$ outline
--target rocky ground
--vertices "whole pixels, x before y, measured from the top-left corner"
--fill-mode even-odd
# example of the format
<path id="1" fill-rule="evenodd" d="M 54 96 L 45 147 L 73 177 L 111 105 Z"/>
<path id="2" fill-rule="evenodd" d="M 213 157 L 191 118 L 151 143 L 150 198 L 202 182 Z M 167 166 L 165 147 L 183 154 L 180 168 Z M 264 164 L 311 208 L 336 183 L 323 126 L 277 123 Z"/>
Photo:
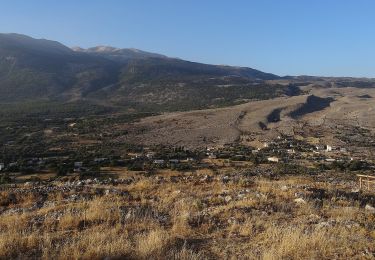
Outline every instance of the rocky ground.
<path id="1" fill-rule="evenodd" d="M 271 140 L 281 134 L 290 135 L 302 135 L 306 137 L 319 137 L 322 143 L 329 143 L 338 144 L 342 143 L 337 137 L 337 128 L 347 128 L 349 133 L 355 128 L 363 128 L 375 133 L 375 122 L 372 115 L 375 110 L 375 91 L 372 89 L 305 87 L 305 95 L 290 97 L 281 97 L 269 100 L 255 101 L 240 105 L 224 108 L 185 112 L 168 113 L 143 119 L 139 122 L 129 125 L 118 125 L 118 131 L 126 131 L 127 135 L 118 137 L 119 143 L 124 141 L 147 145 L 164 144 L 175 146 L 183 146 L 191 148 L 214 146 L 220 147 L 225 144 L 240 140 L 244 143 L 250 138 L 240 139 L 243 135 L 250 137 L 251 141 L 258 140 Z"/>
<path id="2" fill-rule="evenodd" d="M 96 178 L 80 179 L 74 176 L 34 183 L 15 184 L 1 187 L 0 198 L 0 258 L 57 258 L 110 259 L 119 258 L 142 259 L 221 259 L 225 258 L 274 259 L 286 258 L 291 259 L 303 258 L 316 259 L 371 259 L 375 258 L 375 196 L 372 190 L 359 190 L 355 177 L 336 173 L 327 173 L 323 175 L 277 175 L 271 165 L 237 169 L 228 167 L 198 170 L 194 172 L 160 171 L 150 175 L 140 172 L 126 179 Z"/>

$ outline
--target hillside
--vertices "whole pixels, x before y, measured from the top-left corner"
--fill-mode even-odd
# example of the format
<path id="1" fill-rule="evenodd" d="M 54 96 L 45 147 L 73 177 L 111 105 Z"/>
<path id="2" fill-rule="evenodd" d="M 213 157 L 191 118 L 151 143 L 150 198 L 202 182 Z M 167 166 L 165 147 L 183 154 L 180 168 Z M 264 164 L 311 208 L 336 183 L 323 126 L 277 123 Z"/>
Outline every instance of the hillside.
<path id="1" fill-rule="evenodd" d="M 106 105 L 118 105 L 126 108 L 167 110 L 205 108 L 233 104 L 251 99 L 265 99 L 293 92 L 289 87 L 275 84 L 270 85 L 264 81 L 278 79 L 278 76 L 249 68 L 210 65 L 169 58 L 165 56 L 133 49 L 122 49 L 101 46 L 87 49 L 77 48 L 71 49 L 57 42 L 43 39 L 35 39 L 24 35 L 14 34 L 0 34 L 0 102 L 13 102 L 42 100 L 49 101 L 59 100 L 65 102 L 85 100 Z"/>

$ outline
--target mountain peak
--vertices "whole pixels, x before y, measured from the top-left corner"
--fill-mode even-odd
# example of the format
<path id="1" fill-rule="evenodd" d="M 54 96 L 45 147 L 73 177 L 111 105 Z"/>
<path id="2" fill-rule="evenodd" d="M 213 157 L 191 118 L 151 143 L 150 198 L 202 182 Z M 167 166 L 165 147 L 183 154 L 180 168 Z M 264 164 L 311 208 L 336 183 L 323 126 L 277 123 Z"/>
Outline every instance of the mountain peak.
<path id="1" fill-rule="evenodd" d="M 64 45 L 56 41 L 49 40 L 43 39 L 36 39 L 22 34 L 12 33 L 0 33 L 0 47 L 4 49 L 16 49 L 18 48 L 27 49 L 36 53 L 64 53 L 64 54 L 72 52 L 72 50 Z"/>
<path id="2" fill-rule="evenodd" d="M 103 45 L 98 45 L 100 46 L 91 47 L 86 49 L 78 47 L 75 47 L 71 49 L 77 52 L 83 52 L 92 54 L 105 57 L 113 60 L 120 61 L 126 61 L 130 59 L 134 59 L 155 58 L 166 58 L 168 57 L 160 54 L 148 52 L 133 48 L 119 48 L 111 46 Z"/>

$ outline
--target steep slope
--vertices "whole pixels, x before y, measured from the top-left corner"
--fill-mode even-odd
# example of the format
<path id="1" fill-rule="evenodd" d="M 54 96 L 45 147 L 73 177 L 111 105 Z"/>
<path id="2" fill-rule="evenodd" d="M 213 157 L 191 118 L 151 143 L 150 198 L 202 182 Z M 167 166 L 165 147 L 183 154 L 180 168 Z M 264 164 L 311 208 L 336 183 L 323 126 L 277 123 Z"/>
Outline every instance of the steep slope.
<path id="1" fill-rule="evenodd" d="M 107 85 L 113 77 L 113 71 L 118 67 L 104 58 L 93 57 L 86 54 L 78 54 L 60 43 L 54 41 L 33 39 L 27 36 L 15 34 L 0 34 L 0 101 L 17 101 L 29 99 L 44 98 L 55 98 L 68 91 L 78 85 L 81 93 L 94 86 Z"/>

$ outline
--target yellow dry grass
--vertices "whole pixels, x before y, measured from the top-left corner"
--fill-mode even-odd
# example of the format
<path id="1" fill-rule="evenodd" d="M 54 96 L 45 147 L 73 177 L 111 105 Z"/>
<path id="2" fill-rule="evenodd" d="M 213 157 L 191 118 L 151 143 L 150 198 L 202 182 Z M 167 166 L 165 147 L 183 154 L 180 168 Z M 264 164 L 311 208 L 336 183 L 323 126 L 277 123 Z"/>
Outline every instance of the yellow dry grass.
<path id="1" fill-rule="evenodd" d="M 124 191 L 129 195 L 118 193 L 101 195 L 89 190 L 66 193 L 50 192 L 43 207 L 31 207 L 41 198 L 36 192 L 26 192 L 21 195 L 15 194 L 16 201 L 7 200 L 12 191 L 0 193 L 1 201 L 4 201 L 0 215 L 0 259 L 102 259 L 106 258 L 149 259 L 342 259 L 373 259 L 375 252 L 375 234 L 374 229 L 375 215 L 365 210 L 359 201 L 343 197 L 339 198 L 331 197 L 324 198 L 320 206 L 316 206 L 314 200 L 305 198 L 306 203 L 299 204 L 294 201 L 296 194 L 307 192 L 303 187 L 323 188 L 327 194 L 335 194 L 336 186 L 326 182 L 314 182 L 312 178 L 307 176 L 288 176 L 275 180 L 253 177 L 251 186 L 245 188 L 241 182 L 231 181 L 224 183 L 220 179 L 226 171 L 217 173 L 210 182 L 200 181 L 201 174 L 186 179 L 185 173 L 180 173 L 178 181 L 157 182 L 154 176 L 139 176 L 139 180 L 129 185 L 120 185 L 108 188 Z M 78 195 L 78 200 L 66 200 L 71 195 Z M 370 198 L 375 194 L 366 193 Z"/>

